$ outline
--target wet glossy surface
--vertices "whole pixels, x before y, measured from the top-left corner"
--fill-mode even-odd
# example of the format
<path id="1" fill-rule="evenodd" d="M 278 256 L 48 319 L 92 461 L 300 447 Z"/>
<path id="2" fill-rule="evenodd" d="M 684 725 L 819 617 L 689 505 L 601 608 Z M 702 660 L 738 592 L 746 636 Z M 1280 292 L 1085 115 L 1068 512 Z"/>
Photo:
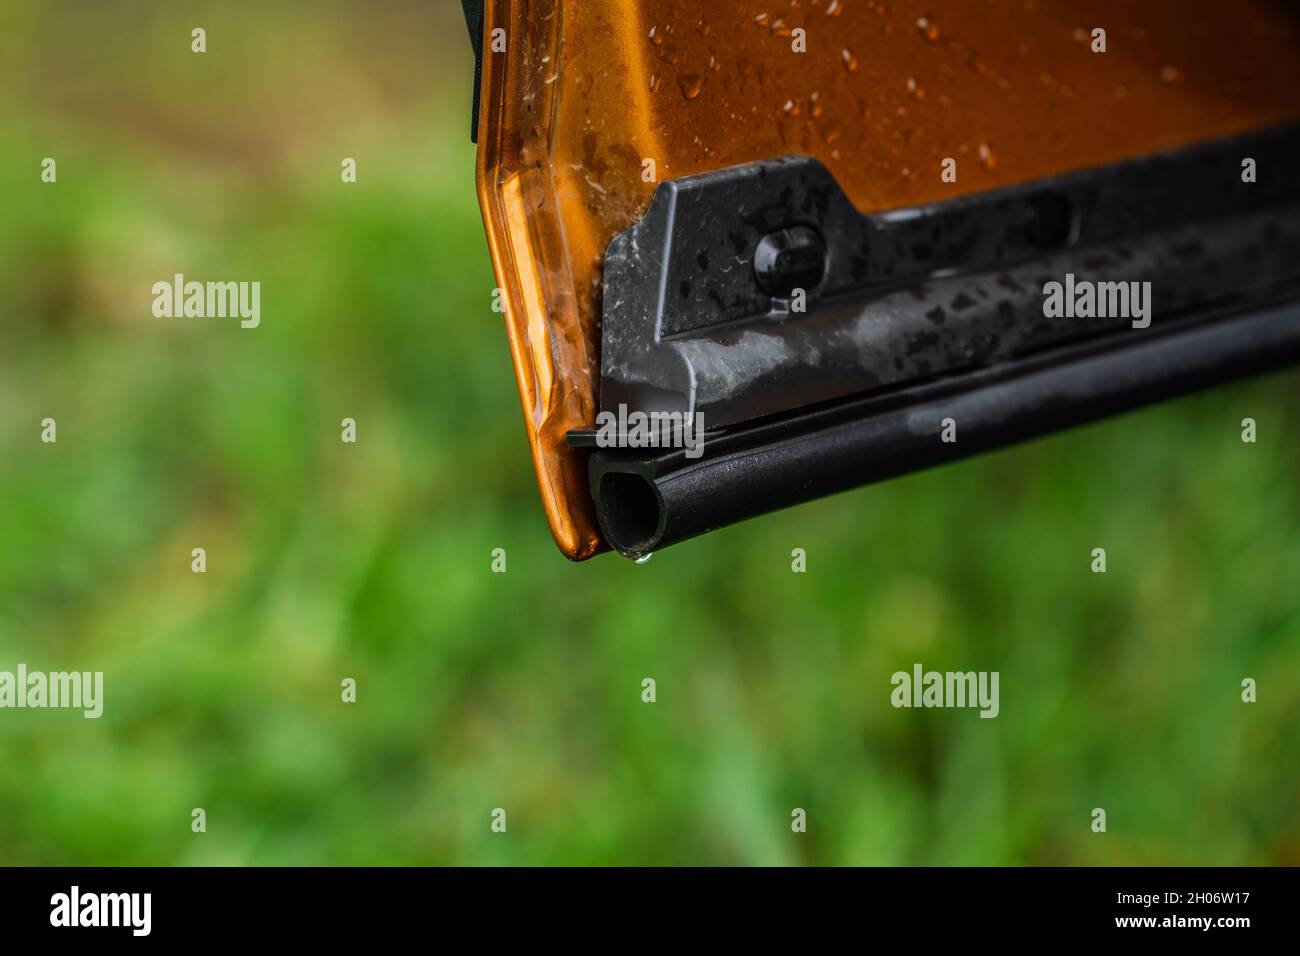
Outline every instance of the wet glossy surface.
<path id="1" fill-rule="evenodd" d="M 898 208 L 1039 178 L 1300 118 L 1300 42 L 1294 6 L 1272 0 L 1246 0 L 1231 5 L 1160 0 L 1096 0 L 1086 3 L 991 0 L 955 3 L 821 0 L 715 5 L 673 0 L 653 2 L 499 2 L 487 3 L 479 188 L 497 273 L 506 294 L 508 327 L 544 502 L 558 545 L 571 557 L 586 557 L 601 546 L 591 511 L 583 455 L 565 446 L 564 433 L 594 420 L 602 257 L 610 239 L 642 216 L 658 181 L 773 156 L 803 153 L 823 161 L 861 212 Z M 940 177 L 943 159 L 956 159 L 956 182 Z M 1093 52 L 1093 29 L 1105 28 L 1106 53 Z M 504 51 L 492 52 L 492 30 L 504 29 Z"/>

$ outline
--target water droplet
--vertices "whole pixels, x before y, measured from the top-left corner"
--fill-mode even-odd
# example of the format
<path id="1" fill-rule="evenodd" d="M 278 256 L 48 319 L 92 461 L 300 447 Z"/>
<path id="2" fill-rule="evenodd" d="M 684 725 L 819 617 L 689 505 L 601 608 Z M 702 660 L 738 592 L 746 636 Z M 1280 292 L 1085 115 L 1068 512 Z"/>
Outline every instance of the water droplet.
<path id="1" fill-rule="evenodd" d="M 997 162 L 996 156 L 992 151 L 988 144 L 981 142 L 978 147 L 978 154 L 981 165 L 988 170 L 995 169 Z"/>
<path id="2" fill-rule="evenodd" d="M 830 0 L 825 12 L 825 15 L 829 17 L 838 17 L 842 11 L 843 7 L 842 0 Z"/>
<path id="3" fill-rule="evenodd" d="M 940 31 L 937 22 L 932 18 L 928 16 L 922 16 L 916 22 L 917 29 L 928 42 L 936 42 L 940 36 Z"/>
<path id="4" fill-rule="evenodd" d="M 800 111 L 798 104 L 794 99 L 789 99 L 783 104 L 782 109 L 785 114 L 789 116 L 795 116 L 799 115 Z"/>
<path id="5" fill-rule="evenodd" d="M 688 100 L 692 100 L 700 94 L 702 86 L 702 77 L 695 74 L 687 74 L 679 78 L 679 87 L 684 98 Z"/>
<path id="6" fill-rule="evenodd" d="M 845 48 L 841 53 L 842 61 L 845 68 L 848 72 L 855 72 L 858 67 L 858 62 L 849 49 Z"/>
<path id="7" fill-rule="evenodd" d="M 810 94 L 809 101 L 809 113 L 812 118 L 816 118 L 822 115 L 823 110 L 819 100 L 819 93 L 815 91 Z"/>
<path id="8" fill-rule="evenodd" d="M 649 31 L 648 38 L 651 43 L 656 46 L 661 46 L 663 42 L 663 37 L 656 26 L 652 26 Z"/>
<path id="9" fill-rule="evenodd" d="M 906 86 L 909 93 L 913 98 L 919 101 L 924 100 L 925 96 L 925 90 L 917 83 L 915 79 L 909 77 L 906 82 Z"/>
<path id="10" fill-rule="evenodd" d="M 658 90 L 660 83 L 660 79 L 657 75 L 652 73 L 649 78 L 649 88 L 652 93 Z"/>

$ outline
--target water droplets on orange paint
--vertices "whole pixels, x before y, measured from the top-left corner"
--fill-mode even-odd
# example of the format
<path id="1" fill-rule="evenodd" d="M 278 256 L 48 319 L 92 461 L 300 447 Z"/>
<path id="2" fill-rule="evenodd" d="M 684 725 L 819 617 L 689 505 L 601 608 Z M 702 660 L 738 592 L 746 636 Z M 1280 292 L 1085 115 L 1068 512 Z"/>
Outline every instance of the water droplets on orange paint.
<path id="1" fill-rule="evenodd" d="M 940 32 L 938 22 L 931 16 L 927 15 L 919 18 L 916 22 L 917 29 L 928 42 L 936 42 L 940 37 Z"/>
<path id="2" fill-rule="evenodd" d="M 809 114 L 813 119 L 820 117 L 823 111 L 823 107 L 819 101 L 819 93 L 816 90 L 809 95 Z"/>
<path id="3" fill-rule="evenodd" d="M 845 48 L 841 52 L 841 58 L 845 69 L 850 73 L 855 72 L 858 68 L 858 62 L 856 58 L 849 49 Z"/>
<path id="4" fill-rule="evenodd" d="M 997 164 L 997 158 L 987 143 L 981 142 L 977 148 L 977 152 L 981 165 L 987 170 L 991 170 L 995 168 Z"/>
<path id="5" fill-rule="evenodd" d="M 825 11 L 825 15 L 829 17 L 838 17 L 842 12 L 843 8 L 843 4 L 842 0 L 830 0 Z"/>
<path id="6" fill-rule="evenodd" d="M 699 96 L 702 89 L 703 81 L 701 76 L 694 74 L 687 74 L 679 77 L 678 84 L 683 97 L 688 100 L 692 100 Z"/>
<path id="7" fill-rule="evenodd" d="M 914 78 L 909 77 L 906 82 L 906 87 L 908 92 L 915 100 L 920 101 L 924 100 L 925 96 L 925 92 L 924 88 L 920 86 Z"/>

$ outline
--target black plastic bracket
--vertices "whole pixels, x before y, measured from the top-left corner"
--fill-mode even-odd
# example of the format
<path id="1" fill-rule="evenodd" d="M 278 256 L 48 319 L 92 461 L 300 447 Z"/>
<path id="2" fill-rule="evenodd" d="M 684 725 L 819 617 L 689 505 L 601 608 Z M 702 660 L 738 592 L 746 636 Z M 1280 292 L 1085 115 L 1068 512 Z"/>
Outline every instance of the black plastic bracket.
<path id="1" fill-rule="evenodd" d="M 1282 236 L 1295 237 L 1300 180 L 1289 173 L 1300 150 L 1300 128 L 1289 127 L 916 208 L 863 216 L 855 209 L 826 168 L 809 157 L 778 158 L 661 183 L 643 220 L 613 239 L 605 257 L 600 408 L 702 414 L 706 427 L 721 428 L 876 389 L 990 364 L 1085 337 L 1122 332 L 1131 322 L 1125 315 L 1044 317 L 1042 286 L 1071 272 L 1092 282 L 1152 282 L 1158 322 L 1297 270 Z M 1259 182 L 1242 182 L 1241 158 L 1252 157 L 1262 171 Z"/>

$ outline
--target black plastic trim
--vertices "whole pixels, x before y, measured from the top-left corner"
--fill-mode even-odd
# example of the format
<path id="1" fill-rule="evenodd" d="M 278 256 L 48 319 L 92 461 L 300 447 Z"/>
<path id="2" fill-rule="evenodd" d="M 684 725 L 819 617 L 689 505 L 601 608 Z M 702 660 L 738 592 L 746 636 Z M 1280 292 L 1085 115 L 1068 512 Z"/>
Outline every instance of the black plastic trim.
<path id="1" fill-rule="evenodd" d="M 485 0 L 461 0 L 462 7 L 466 22 L 475 61 L 470 122 L 470 141 L 477 144 L 477 131 L 480 108 L 480 96 L 485 8 Z"/>
<path id="2" fill-rule="evenodd" d="M 643 219 L 611 241 L 605 257 L 601 336 L 600 409 L 701 415 L 705 428 L 727 427 L 936 375 L 989 366 L 1089 336 L 1109 335 L 1130 324 L 1125 310 L 1082 317 L 1043 314 L 1043 284 L 1073 274 L 1089 283 L 1150 283 L 1156 320 L 1212 307 L 1242 290 L 1265 287 L 1300 276 L 1300 181 L 1289 172 L 1300 152 L 1300 125 L 1270 129 L 914 208 L 859 214 L 825 166 L 806 156 L 781 157 L 661 182 Z M 1257 161 L 1259 181 L 1242 181 L 1243 156 Z"/>
<path id="3" fill-rule="evenodd" d="M 979 453 L 1193 391 L 1300 361 L 1300 302 L 1299 298 L 1250 311 L 1183 323 L 1162 332 L 1152 329 L 1137 338 L 1119 337 L 1077 345 L 1024 360 L 774 420 L 716 438 L 695 462 L 678 452 L 645 458 L 602 449 L 590 459 L 591 485 L 601 527 L 610 545 L 633 559 L 708 531 L 791 505 Z M 943 442 L 941 422 L 947 417 L 956 421 L 956 443 Z"/>

